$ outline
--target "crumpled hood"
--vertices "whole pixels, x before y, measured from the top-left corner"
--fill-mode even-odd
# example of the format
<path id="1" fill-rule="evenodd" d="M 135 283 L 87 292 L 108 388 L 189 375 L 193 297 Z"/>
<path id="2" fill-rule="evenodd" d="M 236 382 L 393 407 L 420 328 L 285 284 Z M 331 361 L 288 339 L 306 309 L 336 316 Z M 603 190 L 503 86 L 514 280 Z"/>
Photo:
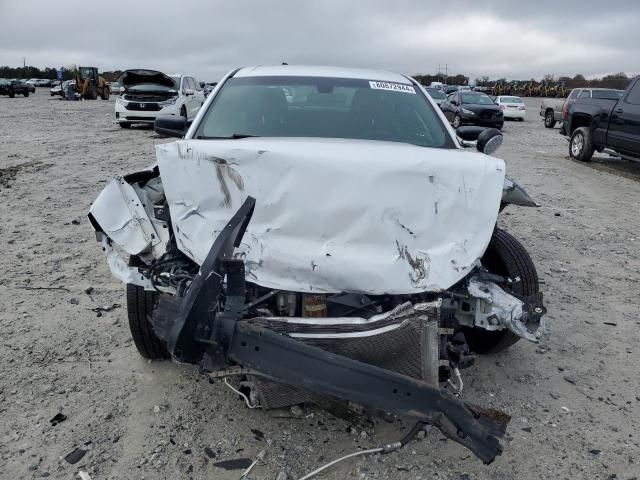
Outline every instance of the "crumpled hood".
<path id="1" fill-rule="evenodd" d="M 182 140 L 156 146 L 157 159 L 178 248 L 197 263 L 202 263 L 217 235 L 248 195 L 257 199 L 255 211 L 238 252 L 245 258 L 248 280 L 268 288 L 307 292 L 360 292 L 370 294 L 406 294 L 447 289 L 466 276 L 486 249 L 496 222 L 503 186 L 505 165 L 502 160 L 469 151 L 425 148 L 401 143 L 355 140 L 292 138 L 247 138 L 235 140 Z"/>
<path id="2" fill-rule="evenodd" d="M 133 69 L 124 71 L 118 79 L 117 81 L 121 83 L 126 89 L 136 85 L 143 84 L 158 84 L 170 88 L 174 88 L 175 84 L 172 78 L 162 72 L 144 69 Z"/>

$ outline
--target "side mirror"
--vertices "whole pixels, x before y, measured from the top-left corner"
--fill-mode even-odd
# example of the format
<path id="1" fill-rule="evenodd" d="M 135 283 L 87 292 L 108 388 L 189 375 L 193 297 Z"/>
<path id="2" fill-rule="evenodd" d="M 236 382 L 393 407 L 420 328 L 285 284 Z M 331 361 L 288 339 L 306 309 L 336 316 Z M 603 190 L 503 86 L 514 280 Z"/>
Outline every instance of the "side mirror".
<path id="1" fill-rule="evenodd" d="M 160 135 L 164 136 L 182 138 L 186 132 L 187 128 L 187 122 L 185 118 L 181 116 L 169 115 L 159 115 L 154 122 L 154 131 Z"/>
<path id="2" fill-rule="evenodd" d="M 195 90 L 191 89 L 185 89 L 184 93 L 186 94 L 184 95 L 190 96 L 195 94 Z"/>
<path id="3" fill-rule="evenodd" d="M 492 155 L 501 145 L 503 141 L 503 136 L 499 129 L 492 128 L 488 128 L 478 135 L 477 142 L 476 146 L 479 151 L 488 155 Z"/>

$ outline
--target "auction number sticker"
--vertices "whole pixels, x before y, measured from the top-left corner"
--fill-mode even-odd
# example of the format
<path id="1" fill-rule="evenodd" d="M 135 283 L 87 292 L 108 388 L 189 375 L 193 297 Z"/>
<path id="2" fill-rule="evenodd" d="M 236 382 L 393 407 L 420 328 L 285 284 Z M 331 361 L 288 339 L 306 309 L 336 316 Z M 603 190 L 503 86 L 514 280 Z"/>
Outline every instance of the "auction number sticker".
<path id="1" fill-rule="evenodd" d="M 377 89 L 395 91 L 414 94 L 416 93 L 414 87 L 409 85 L 394 83 L 375 81 L 369 81 L 370 87 L 373 89 Z"/>

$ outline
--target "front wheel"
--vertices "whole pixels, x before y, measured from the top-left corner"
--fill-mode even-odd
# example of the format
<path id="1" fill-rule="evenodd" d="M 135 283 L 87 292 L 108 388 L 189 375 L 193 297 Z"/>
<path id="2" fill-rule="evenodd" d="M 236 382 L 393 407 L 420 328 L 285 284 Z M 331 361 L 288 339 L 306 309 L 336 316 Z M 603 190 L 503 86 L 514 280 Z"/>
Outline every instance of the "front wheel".
<path id="1" fill-rule="evenodd" d="M 591 140 L 591 132 L 589 128 L 585 127 L 580 127 L 575 130 L 571 136 L 569 147 L 569 153 L 571 157 L 584 162 L 590 161 L 594 153 L 594 149 Z"/>
<path id="2" fill-rule="evenodd" d="M 554 116 L 554 112 L 552 111 L 547 111 L 545 115 L 544 122 L 545 127 L 548 128 L 554 128 L 554 127 L 556 123 Z"/>
<path id="3" fill-rule="evenodd" d="M 104 87 L 102 92 L 101 99 L 104 100 L 109 100 L 109 96 L 110 96 L 108 87 Z"/>
<path id="4" fill-rule="evenodd" d="M 9 95 L 10 98 L 14 98 L 15 97 L 15 93 L 14 91 L 10 91 L 8 95 Z"/>
<path id="5" fill-rule="evenodd" d="M 164 342 L 158 338 L 153 330 L 151 319 L 154 314 L 154 309 L 157 304 L 159 294 L 155 292 L 147 291 L 142 287 L 131 284 L 126 284 L 126 290 L 127 312 L 130 330 L 135 345 L 141 356 L 149 359 L 160 360 L 169 359 L 170 355 Z M 142 265 L 139 259 L 131 256 L 129 266 L 138 266 Z"/>
<path id="6" fill-rule="evenodd" d="M 29 96 L 29 92 L 27 91 L 26 91 L 23 93 L 24 97 L 28 97 Z"/>
<path id="7" fill-rule="evenodd" d="M 482 265 L 492 273 L 515 280 L 520 279 L 508 285 L 500 285 L 504 290 L 518 297 L 526 297 L 539 293 L 539 283 L 536 268 L 530 256 L 522 244 L 506 231 L 496 228 L 494 231 L 488 247 L 481 260 Z M 471 350 L 480 354 L 502 352 L 520 340 L 520 337 L 509 330 L 490 331 L 479 328 L 465 328 L 464 333 Z"/>
<path id="8" fill-rule="evenodd" d="M 456 130 L 461 124 L 461 119 L 459 115 L 455 115 L 453 122 L 453 126 Z"/>

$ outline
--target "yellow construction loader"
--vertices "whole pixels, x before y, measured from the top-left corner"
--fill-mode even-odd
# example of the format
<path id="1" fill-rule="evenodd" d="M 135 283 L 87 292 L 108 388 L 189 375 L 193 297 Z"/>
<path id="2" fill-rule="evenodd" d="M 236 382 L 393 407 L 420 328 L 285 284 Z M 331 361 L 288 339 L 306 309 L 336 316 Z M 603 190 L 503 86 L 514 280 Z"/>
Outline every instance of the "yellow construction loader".
<path id="1" fill-rule="evenodd" d="M 78 67 L 74 72 L 76 91 L 82 99 L 94 100 L 99 97 L 104 100 L 108 100 L 110 93 L 110 87 L 104 78 L 98 76 L 98 69 L 94 67 Z"/>

